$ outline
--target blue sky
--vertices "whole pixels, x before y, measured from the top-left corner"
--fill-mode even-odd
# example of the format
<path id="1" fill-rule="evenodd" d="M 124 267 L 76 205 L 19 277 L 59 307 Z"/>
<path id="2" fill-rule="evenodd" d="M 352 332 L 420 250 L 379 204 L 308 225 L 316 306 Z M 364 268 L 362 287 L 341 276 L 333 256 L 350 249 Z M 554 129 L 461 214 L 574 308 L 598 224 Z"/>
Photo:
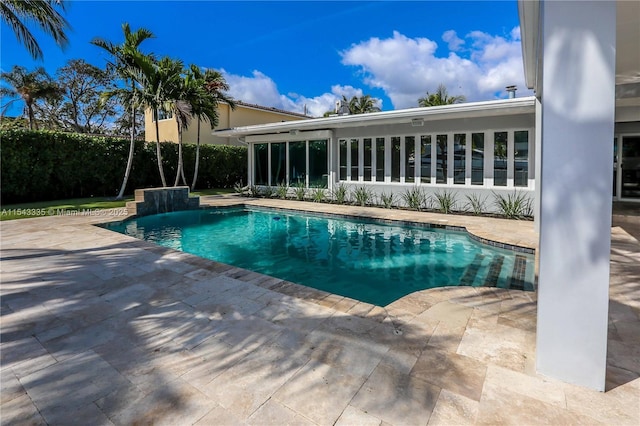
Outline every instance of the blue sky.
<path id="1" fill-rule="evenodd" d="M 66 16 L 72 27 L 69 47 L 63 52 L 45 36 L 35 32 L 44 52 L 44 61 L 33 61 L 7 27 L 2 23 L 0 64 L 3 71 L 8 71 L 15 63 L 31 69 L 43 65 L 51 75 L 70 59 L 80 58 L 103 68 L 107 56 L 89 42 L 96 36 L 118 43 L 122 41 L 121 23 L 128 22 L 133 29 L 144 27 L 154 32 L 155 38 L 141 45 L 143 51 L 181 59 L 185 62 L 222 71 L 231 87 L 230 95 L 242 101 L 302 112 L 306 106 L 311 115 L 319 115 L 331 108 L 339 97 L 367 94 L 379 99 L 383 111 L 417 106 L 417 99 L 443 82 L 453 95 L 465 95 L 469 101 L 507 97 L 503 87 L 512 84 L 520 86 L 519 97 L 529 93 L 524 86 L 516 1 L 439 2 L 435 1 L 323 2 L 297 1 L 276 2 L 268 1 L 69 1 Z"/>

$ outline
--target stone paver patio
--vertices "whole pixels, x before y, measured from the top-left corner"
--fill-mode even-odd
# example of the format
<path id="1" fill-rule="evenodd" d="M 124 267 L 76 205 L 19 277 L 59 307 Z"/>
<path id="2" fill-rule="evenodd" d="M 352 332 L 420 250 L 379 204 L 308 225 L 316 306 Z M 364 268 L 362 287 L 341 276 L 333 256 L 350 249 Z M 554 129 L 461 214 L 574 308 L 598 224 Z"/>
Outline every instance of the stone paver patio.
<path id="1" fill-rule="evenodd" d="M 0 223 L 1 241 L 1 393 L 0 418 L 2 424 L 49 424 L 286 425 L 579 424 L 640 425 L 640 242 L 620 227 L 613 227 L 607 390 L 604 394 L 555 381 L 535 374 L 536 294 L 490 288 L 451 287 L 423 291 L 404 297 L 384 309 L 153 245 L 91 225 L 116 218 L 105 216 L 57 216 Z M 485 238 L 535 247 L 533 223 L 307 203 L 260 200 L 251 203 L 453 224 L 467 224 L 469 230 Z M 205 202 L 218 205 L 239 202 L 236 198 L 208 197 Z"/>

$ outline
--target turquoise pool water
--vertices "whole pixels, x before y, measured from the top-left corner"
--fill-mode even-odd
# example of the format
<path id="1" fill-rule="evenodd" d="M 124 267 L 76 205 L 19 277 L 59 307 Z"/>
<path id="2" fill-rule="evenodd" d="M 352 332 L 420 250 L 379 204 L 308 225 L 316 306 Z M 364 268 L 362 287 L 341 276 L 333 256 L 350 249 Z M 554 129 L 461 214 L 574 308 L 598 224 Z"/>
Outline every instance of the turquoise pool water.
<path id="1" fill-rule="evenodd" d="M 251 208 L 220 208 L 153 215 L 105 225 L 108 229 L 217 261 L 280 278 L 307 286 L 382 306 L 415 291 L 436 287 L 461 285 L 488 286 L 533 290 L 533 255 L 492 247 L 475 241 L 465 232 L 420 227 L 396 226 L 384 223 Z"/>

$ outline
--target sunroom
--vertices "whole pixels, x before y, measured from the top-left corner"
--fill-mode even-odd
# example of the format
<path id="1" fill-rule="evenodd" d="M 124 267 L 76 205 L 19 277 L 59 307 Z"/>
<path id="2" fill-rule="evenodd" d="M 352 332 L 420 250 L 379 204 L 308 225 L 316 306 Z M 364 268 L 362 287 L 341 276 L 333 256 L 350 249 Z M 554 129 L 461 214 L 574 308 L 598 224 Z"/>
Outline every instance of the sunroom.
<path id="1" fill-rule="evenodd" d="M 469 195 L 484 200 L 485 212 L 495 211 L 494 200 L 497 195 L 519 194 L 533 203 L 535 188 L 535 100 L 531 97 L 391 111 L 357 115 L 343 115 L 285 123 L 273 123 L 216 131 L 221 136 L 237 137 L 248 145 L 248 185 L 260 188 L 283 186 L 291 188 L 325 188 L 328 196 L 339 186 L 345 187 L 348 193 L 364 187 L 371 193 L 373 204 L 384 194 L 395 194 L 395 205 L 403 206 L 403 193 L 414 188 L 421 190 L 427 199 L 437 193 L 448 192 L 454 197 L 460 209 Z"/>

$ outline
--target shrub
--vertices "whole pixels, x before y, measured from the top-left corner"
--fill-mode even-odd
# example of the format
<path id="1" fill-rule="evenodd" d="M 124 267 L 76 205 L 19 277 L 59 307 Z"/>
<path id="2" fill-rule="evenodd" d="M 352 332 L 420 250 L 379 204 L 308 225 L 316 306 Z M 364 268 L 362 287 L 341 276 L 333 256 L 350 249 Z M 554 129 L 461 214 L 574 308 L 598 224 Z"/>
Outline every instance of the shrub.
<path id="1" fill-rule="evenodd" d="M 2 143 L 1 156 L 1 198 L 3 203 L 12 203 L 95 196 L 107 197 L 117 195 L 124 175 L 129 147 L 129 140 L 115 137 L 102 137 L 51 131 L 31 131 L 23 129 L 4 130 L 0 131 Z M 247 147 L 202 145 L 200 149 L 200 165 L 197 189 L 220 187 L 231 188 L 247 175 Z M 134 160 L 126 192 L 130 194 L 134 189 L 160 186 L 155 144 L 136 140 Z M 161 143 L 164 171 L 169 184 L 174 182 L 177 163 L 177 144 L 167 142 Z M 183 146 L 185 176 L 191 181 L 195 160 L 195 145 L 187 143 Z"/>
<path id="2" fill-rule="evenodd" d="M 494 192 L 495 204 L 498 209 L 499 213 L 510 219 L 521 219 L 527 217 L 531 217 L 533 211 L 532 200 L 523 193 L 515 191 L 513 194 L 509 194 L 505 196 Z"/>
<path id="3" fill-rule="evenodd" d="M 353 193 L 353 197 L 356 204 L 361 206 L 365 206 L 369 204 L 373 201 L 374 196 L 371 190 L 365 186 L 359 186 L 354 189 Z"/>
<path id="4" fill-rule="evenodd" d="M 402 198 L 406 206 L 411 209 L 416 210 L 420 210 L 426 203 L 426 197 L 422 189 L 416 186 L 414 188 L 408 189 L 402 194 Z"/>
<path id="5" fill-rule="evenodd" d="M 466 194 L 467 203 L 465 205 L 465 210 L 471 212 L 476 215 L 481 215 L 486 209 L 486 203 L 487 197 L 482 197 L 477 194 L 473 193 L 471 194 Z"/>
<path id="6" fill-rule="evenodd" d="M 441 192 L 439 191 L 434 194 L 433 198 L 436 210 L 442 213 L 448 214 L 455 210 L 456 202 L 456 193 L 448 190 L 444 190 Z"/>
<path id="7" fill-rule="evenodd" d="M 382 192 L 380 196 L 380 200 L 381 200 L 383 206 L 388 209 L 391 209 L 395 203 L 395 194 L 393 193 L 385 194 L 387 193 Z"/>
<path id="8" fill-rule="evenodd" d="M 270 198 L 272 197 L 274 193 L 274 189 L 270 186 L 267 186 L 263 188 L 262 192 L 262 196 L 263 196 L 266 198 Z"/>
<path id="9" fill-rule="evenodd" d="M 332 196 L 336 203 L 339 204 L 344 204 L 347 200 L 347 187 L 342 184 L 338 184 L 333 191 L 333 192 Z"/>
<path id="10" fill-rule="evenodd" d="M 288 190 L 289 188 L 283 183 L 279 183 L 275 191 L 276 196 L 281 199 L 285 199 L 287 198 Z"/>
<path id="11" fill-rule="evenodd" d="M 311 190 L 311 197 L 314 202 L 324 202 L 326 199 L 325 189 L 323 188 L 319 187 Z"/>
<path id="12" fill-rule="evenodd" d="M 303 201 L 305 197 L 306 193 L 305 183 L 303 182 L 299 182 L 294 188 L 294 194 L 297 200 L 299 201 Z"/>

